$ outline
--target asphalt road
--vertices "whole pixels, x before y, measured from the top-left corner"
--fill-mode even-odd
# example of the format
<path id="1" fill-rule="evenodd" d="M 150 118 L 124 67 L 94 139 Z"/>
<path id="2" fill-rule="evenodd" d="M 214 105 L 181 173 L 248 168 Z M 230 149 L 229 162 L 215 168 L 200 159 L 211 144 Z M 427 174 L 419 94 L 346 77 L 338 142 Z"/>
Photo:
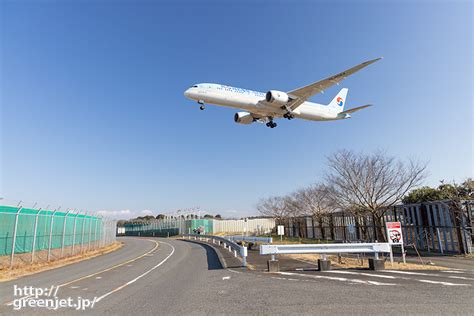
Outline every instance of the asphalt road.
<path id="1" fill-rule="evenodd" d="M 355 271 L 351 270 L 324 272 L 310 271 L 295 271 L 276 274 L 247 271 L 237 268 L 223 269 L 216 253 L 210 246 L 179 240 L 155 238 L 121 238 L 126 245 L 118 251 L 75 264 L 0 284 L 0 314 L 48 314 L 53 312 L 43 307 L 25 307 L 18 311 L 14 311 L 14 305 L 8 304 L 14 297 L 14 284 L 19 287 L 30 286 L 47 289 L 61 284 L 56 293 L 57 298 L 85 298 L 95 300 L 94 306 L 83 311 L 76 311 L 71 308 L 58 308 L 60 314 L 151 315 L 191 314 L 195 315 L 236 314 L 336 314 L 348 313 L 381 314 L 417 313 L 432 314 L 473 314 L 474 271 L 453 269 L 446 272 L 434 271 L 410 271 L 402 273 L 391 271 Z M 30 297 L 23 301 L 35 300 Z M 25 295 L 16 295 L 17 299 Z"/>

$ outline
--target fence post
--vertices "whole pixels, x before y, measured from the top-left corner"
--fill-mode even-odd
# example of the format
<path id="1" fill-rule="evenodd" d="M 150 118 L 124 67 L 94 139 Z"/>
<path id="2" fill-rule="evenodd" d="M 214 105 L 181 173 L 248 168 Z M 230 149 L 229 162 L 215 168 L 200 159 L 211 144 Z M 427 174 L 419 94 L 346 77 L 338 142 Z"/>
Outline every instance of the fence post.
<path id="1" fill-rule="evenodd" d="M 64 217 L 63 226 L 62 236 L 61 249 L 61 253 L 60 257 L 62 258 L 64 253 L 64 247 L 65 237 L 65 233 L 67 217 L 71 210 L 69 208 L 66 213 Z"/>
<path id="2" fill-rule="evenodd" d="M 76 213 L 76 215 L 74 219 L 73 229 L 73 233 L 72 250 L 71 255 L 74 255 L 75 244 L 76 234 L 76 226 L 77 218 L 79 214 L 80 213 Z"/>
<path id="3" fill-rule="evenodd" d="M 31 263 L 35 262 L 34 261 L 35 249 L 36 245 L 36 241 L 37 229 L 39 213 L 41 212 L 41 208 L 39 208 L 37 213 L 35 217 L 34 232 L 33 240 L 32 245 Z"/>
<path id="4" fill-rule="evenodd" d="M 100 216 L 101 219 L 99 227 L 99 237 L 97 241 L 98 245 L 98 249 L 99 248 L 103 247 L 102 243 L 102 239 L 104 224 L 104 220 L 102 216 Z"/>
<path id="5" fill-rule="evenodd" d="M 99 248 L 97 246 L 97 229 L 98 219 L 97 215 L 95 220 L 94 235 L 94 245 L 95 249 Z"/>
<path id="6" fill-rule="evenodd" d="M 330 223 L 329 222 L 330 228 L 330 230 L 331 240 L 335 241 L 334 222 L 334 218 L 332 213 L 330 213 L 330 219 L 329 217 Z"/>
<path id="7" fill-rule="evenodd" d="M 54 216 L 55 214 L 60 208 L 54 210 L 51 216 L 50 226 L 50 230 L 48 246 L 48 251 L 47 260 L 49 263 L 51 254 L 52 238 L 53 226 L 54 220 Z"/>
<path id="8" fill-rule="evenodd" d="M 107 222 L 104 217 L 102 217 L 101 222 L 101 230 L 100 240 L 101 238 L 100 245 L 101 247 L 105 247 L 105 242 L 106 228 Z"/>
<path id="9" fill-rule="evenodd" d="M 16 242 L 16 235 L 18 223 L 19 215 L 23 207 L 21 206 L 20 205 L 15 215 L 15 221 L 12 239 L 12 248 L 10 262 L 10 268 L 12 268 L 14 259 L 14 255 Z"/>
<path id="10" fill-rule="evenodd" d="M 83 218 L 82 225 L 82 229 L 81 242 L 81 246 L 80 251 L 82 254 L 83 250 L 83 243 L 84 239 L 85 223 L 84 224 L 86 216 L 87 213 L 85 213 Z"/>
<path id="11" fill-rule="evenodd" d="M 87 251 L 90 251 L 91 238 L 92 226 L 92 215 L 90 215 L 89 222 L 89 231 L 88 244 Z"/>

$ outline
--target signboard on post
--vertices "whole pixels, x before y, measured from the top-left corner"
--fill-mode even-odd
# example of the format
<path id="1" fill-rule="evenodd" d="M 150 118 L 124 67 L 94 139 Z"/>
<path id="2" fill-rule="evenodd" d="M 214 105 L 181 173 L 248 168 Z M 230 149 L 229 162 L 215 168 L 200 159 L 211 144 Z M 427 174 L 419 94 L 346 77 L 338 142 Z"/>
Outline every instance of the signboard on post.
<path id="1" fill-rule="evenodd" d="M 400 245 L 401 247 L 403 262 L 406 263 L 403 241 L 401 222 L 386 222 L 386 226 L 387 234 L 388 241 L 391 247 L 390 256 L 391 263 L 393 266 L 393 253 L 392 249 L 393 245 Z"/>
<path id="2" fill-rule="evenodd" d="M 277 233 L 280 237 L 281 241 L 282 239 L 283 234 L 284 236 L 284 225 L 278 225 L 277 228 Z"/>
<path id="3" fill-rule="evenodd" d="M 392 244 L 403 244 L 402 231 L 400 222 L 386 222 L 387 234 L 389 243 Z"/>

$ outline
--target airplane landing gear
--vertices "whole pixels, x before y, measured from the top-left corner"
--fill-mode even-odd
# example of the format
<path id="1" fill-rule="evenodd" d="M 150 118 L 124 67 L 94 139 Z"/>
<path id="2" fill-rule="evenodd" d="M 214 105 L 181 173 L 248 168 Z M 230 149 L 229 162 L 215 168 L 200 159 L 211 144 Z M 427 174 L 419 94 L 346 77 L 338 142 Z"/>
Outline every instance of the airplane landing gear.
<path id="1" fill-rule="evenodd" d="M 289 120 L 293 119 L 295 117 L 289 112 L 288 112 L 284 114 L 283 117 L 288 119 Z"/>
<path id="2" fill-rule="evenodd" d="M 198 100 L 197 103 L 201 105 L 200 108 L 200 110 L 204 110 L 205 109 L 204 100 Z"/>
<path id="3" fill-rule="evenodd" d="M 266 123 L 266 126 L 271 128 L 275 128 L 277 125 L 278 124 L 272 121 L 270 121 Z"/>

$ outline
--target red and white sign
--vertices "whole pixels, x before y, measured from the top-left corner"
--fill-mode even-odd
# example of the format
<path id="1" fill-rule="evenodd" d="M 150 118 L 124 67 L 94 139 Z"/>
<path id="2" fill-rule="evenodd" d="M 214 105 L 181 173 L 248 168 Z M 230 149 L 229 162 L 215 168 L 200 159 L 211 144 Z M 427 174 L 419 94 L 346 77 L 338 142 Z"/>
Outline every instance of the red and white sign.
<path id="1" fill-rule="evenodd" d="M 403 244 L 402 232 L 401 223 L 399 222 L 386 222 L 386 225 L 388 240 L 390 244 Z"/>

